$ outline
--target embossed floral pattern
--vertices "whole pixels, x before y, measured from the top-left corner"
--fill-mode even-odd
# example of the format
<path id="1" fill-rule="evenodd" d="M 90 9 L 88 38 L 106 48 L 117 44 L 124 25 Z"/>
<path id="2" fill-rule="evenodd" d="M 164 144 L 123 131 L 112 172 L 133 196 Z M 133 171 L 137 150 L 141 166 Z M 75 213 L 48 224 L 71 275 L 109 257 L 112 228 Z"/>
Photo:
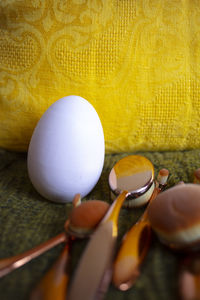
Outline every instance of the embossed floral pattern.
<path id="1" fill-rule="evenodd" d="M 200 70 L 199 66 L 200 58 L 200 6 L 197 0 L 185 2 L 178 0 L 165 1 L 149 0 L 39 0 L 5 0 L 0 2 L 0 116 L 2 120 L 0 130 L 0 146 L 11 149 L 26 150 L 33 130 L 36 123 L 48 106 L 61 97 L 71 94 L 77 94 L 89 100 L 95 107 L 102 121 L 104 129 L 107 152 L 131 151 L 136 150 L 157 150 L 194 148 L 200 146 L 200 137 L 199 121 L 200 113 L 199 84 Z"/>

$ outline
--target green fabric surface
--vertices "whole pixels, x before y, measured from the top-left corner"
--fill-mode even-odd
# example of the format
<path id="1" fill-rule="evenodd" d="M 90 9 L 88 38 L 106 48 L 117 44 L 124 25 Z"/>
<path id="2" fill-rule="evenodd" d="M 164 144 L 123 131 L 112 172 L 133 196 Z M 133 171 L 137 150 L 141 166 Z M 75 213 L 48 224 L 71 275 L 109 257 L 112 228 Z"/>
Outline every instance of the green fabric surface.
<path id="1" fill-rule="evenodd" d="M 0 149 L 0 193 L 1 197 L 0 204 L 0 258 L 4 258 L 13 255 L 18 254 L 31 248 L 63 231 L 63 225 L 69 214 L 71 209 L 71 204 L 58 204 L 47 201 L 38 194 L 33 187 L 28 177 L 26 162 L 26 154 L 7 151 Z M 157 299 L 161 300 L 170 299 L 170 300 L 177 299 L 178 294 L 177 285 L 178 268 L 179 255 L 173 253 L 165 247 L 161 245 L 154 234 L 150 250 L 142 266 L 140 277 L 132 288 L 125 292 L 119 291 L 111 285 L 104 299 L 123 299 L 146 300 Z M 60 245 L 49 251 L 20 268 L 0 279 L 0 299 L 3 300 L 15 299 L 20 300 L 29 299 L 30 292 L 35 285 L 51 266 L 58 256 L 62 249 L 63 245 Z M 156 175 L 160 168 L 168 168 L 170 172 L 168 187 L 172 186 L 182 180 L 186 182 L 193 182 L 193 171 L 200 166 L 200 150 L 190 150 L 192 151 L 172 152 L 139 152 L 130 154 L 140 154 L 145 156 L 151 160 L 155 167 Z M 126 153 L 106 155 L 104 167 L 100 180 L 93 190 L 83 201 L 90 199 L 100 199 L 110 202 L 110 194 L 108 184 L 108 178 L 109 172 L 113 165 L 121 158 L 129 154 Z M 117 247 L 119 247 L 121 239 L 125 233 L 136 221 L 142 213 L 144 209 L 127 209 L 123 208 L 120 213 L 119 222 L 119 237 Z M 73 244 L 69 269 L 70 267 L 71 277 L 81 254 L 88 240 L 76 240 Z"/>

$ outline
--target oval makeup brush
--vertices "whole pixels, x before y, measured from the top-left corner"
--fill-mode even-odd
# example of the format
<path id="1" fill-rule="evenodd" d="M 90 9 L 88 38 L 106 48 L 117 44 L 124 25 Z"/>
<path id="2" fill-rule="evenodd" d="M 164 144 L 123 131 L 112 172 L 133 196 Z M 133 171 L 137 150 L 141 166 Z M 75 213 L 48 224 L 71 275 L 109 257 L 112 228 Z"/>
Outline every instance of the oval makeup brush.
<path id="1" fill-rule="evenodd" d="M 76 196 L 73 201 L 74 208 L 71 213 L 69 220 L 65 225 L 65 229 L 72 238 L 71 240 L 69 239 L 59 257 L 52 267 L 45 275 L 34 289 L 31 294 L 30 300 L 62 300 L 66 299 L 67 290 L 69 277 L 67 270 L 67 266 L 68 262 L 71 243 L 69 242 L 76 238 L 80 238 L 88 237 L 101 220 L 107 211 L 109 207 L 108 203 L 103 201 L 95 200 L 89 200 L 86 202 L 84 202 L 78 206 L 77 205 L 80 201 Z"/>

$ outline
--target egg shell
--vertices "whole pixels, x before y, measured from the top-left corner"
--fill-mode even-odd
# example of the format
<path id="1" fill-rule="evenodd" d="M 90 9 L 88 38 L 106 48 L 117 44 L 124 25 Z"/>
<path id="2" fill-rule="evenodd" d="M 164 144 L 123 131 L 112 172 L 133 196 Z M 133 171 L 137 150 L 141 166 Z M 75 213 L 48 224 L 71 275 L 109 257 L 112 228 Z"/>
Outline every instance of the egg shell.
<path id="1" fill-rule="evenodd" d="M 28 173 L 31 181 L 36 190 L 44 197 L 49 200 L 62 203 L 71 202 L 75 194 L 80 193 L 82 197 L 86 196 L 94 187 L 98 181 L 103 168 L 105 152 L 105 147 L 103 129 L 98 115 L 95 109 L 88 101 L 81 97 L 77 96 L 69 96 L 60 99 L 50 106 L 48 110 L 43 115 L 39 121 L 34 131 L 29 145 L 27 161 Z"/>

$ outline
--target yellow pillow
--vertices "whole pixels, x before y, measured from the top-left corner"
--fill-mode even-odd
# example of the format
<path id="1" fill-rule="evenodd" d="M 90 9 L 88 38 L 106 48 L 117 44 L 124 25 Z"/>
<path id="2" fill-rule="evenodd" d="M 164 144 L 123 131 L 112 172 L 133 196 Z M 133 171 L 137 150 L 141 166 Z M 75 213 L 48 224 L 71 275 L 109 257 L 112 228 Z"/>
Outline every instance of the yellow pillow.
<path id="1" fill-rule="evenodd" d="M 113 152 L 143 150 L 174 150 L 200 147 L 200 39 L 200 5 L 198 1 L 167 0 L 163 1 L 110 0 L 45 0 L 41 1 L 17 0 L 5 0 L 0 2 L 0 146 L 8 149 L 19 150 L 26 150 L 36 123 L 47 108 L 54 102 L 64 96 L 75 94 L 86 98 L 95 108 L 100 117 L 104 130 L 106 146 L 106 152 Z"/>

